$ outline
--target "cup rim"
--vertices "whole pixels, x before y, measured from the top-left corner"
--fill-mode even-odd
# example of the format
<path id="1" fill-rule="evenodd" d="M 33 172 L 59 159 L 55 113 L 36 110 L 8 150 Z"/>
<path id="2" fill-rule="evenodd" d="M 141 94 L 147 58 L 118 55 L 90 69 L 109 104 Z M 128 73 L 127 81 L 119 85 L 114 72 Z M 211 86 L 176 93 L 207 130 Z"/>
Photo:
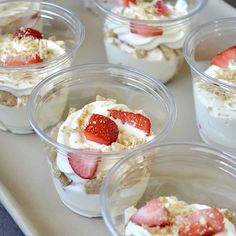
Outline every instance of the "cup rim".
<path id="1" fill-rule="evenodd" d="M 102 156 L 116 156 L 121 155 L 123 156 L 133 152 L 141 148 L 141 149 L 154 143 L 162 140 L 168 135 L 170 131 L 173 127 L 175 123 L 177 115 L 177 109 L 176 104 L 174 98 L 172 94 L 163 83 L 143 74 L 135 69 L 130 67 L 112 64 L 105 64 L 91 63 L 89 64 L 85 64 L 73 66 L 69 68 L 64 69 L 51 75 L 44 80 L 39 83 L 34 89 L 31 94 L 27 106 L 27 112 L 29 121 L 32 127 L 42 140 L 46 141 L 47 143 L 51 145 L 58 150 L 62 150 L 69 153 L 79 153 L 77 154 L 92 156 L 91 152 L 83 149 L 76 149 L 59 143 L 53 140 L 50 136 L 45 134 L 44 132 L 38 125 L 34 118 L 34 112 L 32 109 L 34 102 L 42 88 L 46 87 L 51 81 L 55 81 L 60 76 L 74 71 L 85 70 L 91 70 L 95 68 L 104 69 L 117 69 L 124 72 L 128 72 L 133 74 L 140 78 L 144 81 L 144 80 L 148 81 L 149 79 L 153 83 L 164 92 L 165 95 L 168 100 L 169 108 L 170 108 L 168 121 L 166 122 L 166 126 L 162 129 L 160 133 L 151 140 L 145 143 L 134 148 L 123 151 L 113 152 L 102 152 Z"/>
<path id="2" fill-rule="evenodd" d="M 231 155 L 224 152 L 219 149 L 209 146 L 203 143 L 197 142 L 191 142 L 180 141 L 176 142 L 164 142 L 160 144 L 156 143 L 147 147 L 146 147 L 141 151 L 139 151 L 133 152 L 124 158 L 120 160 L 110 169 L 103 182 L 100 191 L 100 195 L 101 211 L 103 219 L 107 227 L 112 234 L 114 236 L 120 236 L 120 235 L 112 221 L 111 221 L 108 207 L 106 203 L 106 198 L 105 194 L 111 178 L 119 168 L 121 168 L 126 162 L 134 157 L 140 152 L 144 152 L 155 149 L 159 148 L 172 147 L 176 147 L 183 146 L 196 149 L 197 150 L 201 149 L 207 151 L 213 151 L 216 155 L 220 156 L 225 160 L 226 160 L 232 164 L 235 168 L 236 170 L 236 159 Z"/>
<path id="3" fill-rule="evenodd" d="M 172 19 L 164 20 L 139 20 L 126 17 L 120 16 L 103 7 L 102 4 L 99 3 L 99 0 L 94 0 L 95 4 L 99 10 L 101 10 L 102 13 L 109 16 L 112 20 L 115 20 L 121 23 L 125 23 L 124 22 L 128 23 L 133 22 L 131 23 L 144 24 L 151 24 L 156 25 L 154 24 L 161 25 L 170 24 L 168 25 L 174 24 L 172 25 L 178 24 L 184 22 L 188 20 L 203 9 L 206 5 L 208 1 L 209 0 L 199 0 L 197 7 L 196 7 L 187 14 L 183 16 Z"/>
<path id="4" fill-rule="evenodd" d="M 0 70 L 10 71 L 9 72 L 17 70 L 30 70 L 35 69 L 46 68 L 53 65 L 58 63 L 58 61 L 65 61 L 72 57 L 75 52 L 79 49 L 84 40 L 85 36 L 85 28 L 79 16 L 77 15 L 72 11 L 68 9 L 61 4 L 57 4 L 49 2 L 44 1 L 42 2 L 37 2 L 40 3 L 42 7 L 43 8 L 38 11 L 43 12 L 41 11 L 50 7 L 52 8 L 52 11 L 57 10 L 61 11 L 62 12 L 73 20 L 73 24 L 76 24 L 76 30 L 78 35 L 78 39 L 73 48 L 69 49 L 67 49 L 65 53 L 60 56 L 48 61 L 42 62 L 42 63 L 24 66 L 1 66 L 0 64 Z M 18 1 L 16 0 L 12 0 L 12 2 L 16 1 L 17 2 L 29 2 L 33 3 L 29 0 L 22 0 Z M 6 0 L 1 2 L 0 1 L 0 5 L 5 3 L 9 3 L 10 2 Z"/>
<path id="5" fill-rule="evenodd" d="M 209 27 L 213 27 L 211 28 L 218 31 L 220 31 L 216 28 L 224 26 L 225 24 L 232 23 L 236 24 L 236 18 L 234 17 L 230 17 L 226 18 L 222 18 L 211 21 L 200 25 L 192 30 L 188 35 L 185 40 L 183 50 L 184 56 L 187 62 L 191 68 L 193 70 L 205 81 L 210 83 L 219 85 L 221 87 L 229 90 L 231 89 L 235 90 L 236 89 L 236 85 L 232 84 L 232 85 L 226 82 L 218 80 L 210 76 L 203 72 L 198 68 L 197 64 L 194 59 L 191 58 L 191 50 L 193 50 L 189 48 L 189 45 L 192 39 L 193 39 L 198 35 L 200 31 L 203 32 Z"/>

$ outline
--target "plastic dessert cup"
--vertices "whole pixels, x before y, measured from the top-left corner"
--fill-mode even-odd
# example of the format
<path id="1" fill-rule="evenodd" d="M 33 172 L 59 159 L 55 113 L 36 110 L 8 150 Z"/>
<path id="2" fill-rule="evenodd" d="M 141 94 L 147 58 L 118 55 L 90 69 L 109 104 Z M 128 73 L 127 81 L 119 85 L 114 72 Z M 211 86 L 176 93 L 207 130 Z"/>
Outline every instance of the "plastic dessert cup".
<path id="1" fill-rule="evenodd" d="M 40 30 L 44 36 L 44 38 L 55 36 L 57 40 L 64 41 L 65 45 L 65 53 L 54 59 L 27 66 L 0 66 L 0 73 L 1 77 L 0 82 L 0 94 L 1 92 L 0 101 L 0 129 L 18 134 L 25 134 L 32 133 L 33 131 L 28 121 L 26 113 L 26 106 L 30 94 L 35 85 L 35 80 L 40 81 L 44 79 L 51 74 L 71 65 L 74 56 L 84 39 L 84 28 L 79 18 L 71 12 L 64 8 L 55 4 L 45 2 L 41 4 L 40 9 L 30 9 L 32 15 L 37 15 L 36 25 L 31 25 L 29 26 L 38 28 L 37 22 L 40 21 Z M 3 103 L 9 98 L 9 96 L 21 102 L 10 106 Z M 27 86 L 25 89 L 24 86 L 18 87 L 18 84 L 22 84 L 24 80 L 28 82 L 32 79 L 32 86 Z M 4 35 L 10 33 L 12 34 L 20 26 L 18 25 L 15 27 L 10 27 L 8 32 L 4 32 Z M 4 81 L 6 80 L 10 81 L 12 79 L 19 82 L 12 86 L 7 85 Z M 10 1 L 10 3 L 17 3 L 18 7 L 30 1 Z M 23 13 L 22 18 L 22 23 L 29 18 L 27 14 L 25 19 Z M 0 7 L 4 4 L 8 4 L 5 2 L 0 2 Z M 28 25 L 20 25 L 22 26 L 28 27 Z"/>
<path id="2" fill-rule="evenodd" d="M 32 93 L 30 99 L 28 109 L 30 123 L 43 142 L 51 164 L 52 177 L 57 191 L 63 203 L 73 211 L 81 215 L 89 217 L 96 217 L 101 216 L 99 197 L 99 193 L 100 187 L 105 176 L 109 170 L 119 159 L 123 158 L 131 152 L 135 150 L 141 150 L 145 147 L 153 143 L 163 140 L 173 126 L 176 116 L 176 110 L 174 100 L 164 85 L 132 69 L 115 65 L 103 64 L 92 64 L 74 67 L 62 71 L 51 76 L 36 87 Z M 57 142 L 58 138 L 57 133 L 53 128 L 57 126 L 66 119 L 72 108 L 79 110 L 87 104 L 94 102 L 95 98 L 98 94 L 104 97 L 109 98 L 116 99 L 118 103 L 125 104 L 131 109 L 143 109 L 150 119 L 152 124 L 152 130 L 155 136 L 152 140 L 136 147 L 122 151 L 106 152 L 99 152 L 99 150 L 85 149 L 74 149 Z M 95 159 L 98 164 L 97 170 L 95 178 L 91 179 L 79 178 L 79 183 L 68 180 L 68 175 L 60 171 L 58 167 L 58 160 L 68 161 L 71 156 L 77 156 L 80 163 L 88 163 Z M 61 102 L 57 98 L 57 94 L 62 94 L 68 93 L 66 109 L 62 112 L 58 112 Z"/>
<path id="3" fill-rule="evenodd" d="M 207 143 L 231 153 L 236 153 L 236 147 L 235 143 L 236 137 L 236 85 L 228 83 L 229 82 L 216 79 L 206 74 L 205 72 L 210 66 L 210 61 L 220 52 L 236 44 L 234 38 L 236 31 L 236 18 L 229 18 L 227 19 L 223 19 L 208 23 L 197 28 L 187 37 L 185 44 L 185 57 L 191 68 L 195 103 L 195 109 L 198 129 L 201 137 Z"/>
<path id="4" fill-rule="evenodd" d="M 126 16 L 122 15 L 122 9 L 120 13 L 114 12 L 115 7 L 119 7 L 118 3 L 123 1 L 111 0 L 106 1 L 100 0 L 94 0 L 99 9 L 103 17 L 104 23 L 104 41 L 107 57 L 109 63 L 120 64 L 133 67 L 151 76 L 156 79 L 166 82 L 172 78 L 178 71 L 182 65 L 183 57 L 182 50 L 185 38 L 190 31 L 195 18 L 199 12 L 203 9 L 207 2 L 207 0 L 186 0 L 187 6 L 186 13 L 181 14 L 175 18 L 164 18 L 161 15 L 160 20 L 150 20 L 147 15 L 142 16 L 144 20 L 138 19 L 131 16 Z M 170 3 L 173 7 L 178 1 L 180 10 L 183 4 L 179 1 L 175 0 Z M 137 15 L 144 11 L 140 10 Z"/>
<path id="5" fill-rule="evenodd" d="M 101 194 L 102 214 L 105 222 L 112 235 L 117 236 L 124 235 L 124 213 L 126 209 L 132 206 L 139 208 L 149 201 L 162 196 L 175 196 L 179 199 L 191 204 L 195 203 L 220 208 L 226 208 L 233 212 L 236 212 L 236 162 L 232 157 L 217 150 L 200 144 L 182 143 L 169 143 L 160 145 L 156 144 L 136 151 L 117 163 L 110 171 L 104 181 L 101 190 Z M 136 189 L 140 184 L 142 187 L 141 176 L 137 173 L 145 167 L 143 166 L 149 166 L 150 177 L 146 190 L 142 196 L 136 196 L 137 200 L 136 202 L 127 201 L 127 195 L 130 194 L 135 198 L 136 193 L 130 191 L 136 183 Z M 144 155 L 144 159 L 139 158 Z"/>

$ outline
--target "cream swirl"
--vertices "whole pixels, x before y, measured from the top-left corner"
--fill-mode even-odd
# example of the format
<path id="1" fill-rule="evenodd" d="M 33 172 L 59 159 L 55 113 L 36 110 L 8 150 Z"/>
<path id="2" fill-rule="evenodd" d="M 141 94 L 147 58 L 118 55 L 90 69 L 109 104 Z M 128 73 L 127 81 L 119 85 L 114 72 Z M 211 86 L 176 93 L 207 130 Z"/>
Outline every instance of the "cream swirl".
<path id="1" fill-rule="evenodd" d="M 154 36 L 144 36 L 137 34 L 132 33 L 130 30 L 130 26 L 126 24 L 120 24 L 110 20 L 105 21 L 105 31 L 111 31 L 116 34 L 119 40 L 138 49 L 150 50 L 154 49 L 160 45 L 163 44 L 171 48 L 176 49 L 182 48 L 186 36 L 189 30 L 188 24 L 183 25 L 179 25 L 174 27 L 162 26 L 163 35 Z M 188 6 L 185 0 L 178 0 L 174 7 L 170 4 L 167 5 L 170 10 L 171 14 L 167 17 L 162 15 L 160 16 L 156 14 L 147 15 L 144 9 L 146 6 L 153 5 L 153 3 L 142 2 L 137 4 L 130 4 L 130 7 L 125 8 L 121 7 L 113 7 L 112 12 L 118 15 L 130 18 L 144 20 L 151 20 L 149 21 L 168 19 L 177 18 L 187 14 L 187 8 Z"/>

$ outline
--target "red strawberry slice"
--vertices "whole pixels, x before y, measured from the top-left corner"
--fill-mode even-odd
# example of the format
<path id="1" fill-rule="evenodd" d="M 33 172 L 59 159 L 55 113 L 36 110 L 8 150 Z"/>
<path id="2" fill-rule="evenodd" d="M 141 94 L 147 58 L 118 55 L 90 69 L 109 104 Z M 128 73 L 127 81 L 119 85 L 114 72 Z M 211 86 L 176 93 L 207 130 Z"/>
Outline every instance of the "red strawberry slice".
<path id="1" fill-rule="evenodd" d="M 43 37 L 43 35 L 38 31 L 34 29 L 30 28 L 21 28 L 17 30 L 16 30 L 14 34 L 13 33 L 13 38 L 23 39 L 21 38 L 25 37 L 32 37 L 36 39 L 42 39 Z"/>
<path id="2" fill-rule="evenodd" d="M 117 140 L 119 132 L 119 131 L 118 127 L 114 121 L 109 118 L 99 114 L 93 114 L 90 119 L 88 124 L 84 130 L 84 133 L 87 139 L 91 141 L 93 141 L 100 144 L 110 145 Z"/>
<path id="3" fill-rule="evenodd" d="M 163 31 L 160 27 L 147 25 L 139 24 L 135 23 L 131 23 L 130 25 L 130 29 L 131 33 L 137 34 L 145 37 L 159 36 L 163 35 Z"/>
<path id="4" fill-rule="evenodd" d="M 136 0 L 118 0 L 118 4 L 124 7 L 128 7 L 130 3 L 136 4 Z"/>
<path id="5" fill-rule="evenodd" d="M 121 121 L 123 124 L 127 123 L 137 128 L 142 130 L 149 135 L 151 130 L 151 124 L 150 119 L 141 114 L 137 113 L 120 111 L 118 110 L 109 110 L 110 112 L 110 114 L 113 118 L 121 120 Z"/>
<path id="6" fill-rule="evenodd" d="M 33 55 L 35 56 L 18 56 L 10 57 L 6 60 L 5 65 L 8 66 L 24 66 L 28 65 L 37 64 L 43 62 L 43 60 L 37 55 Z"/>
<path id="7" fill-rule="evenodd" d="M 86 156 L 70 153 L 68 155 L 68 160 L 71 167 L 76 174 L 82 178 L 87 179 L 92 179 L 95 175 L 97 170 L 98 164 L 98 157 L 89 156 L 85 157 Z"/>
<path id="8" fill-rule="evenodd" d="M 169 212 L 168 212 L 167 208 L 164 207 L 159 200 L 160 199 L 154 199 L 150 201 L 149 201 L 146 205 L 141 208 L 132 216 L 131 216 L 130 220 L 134 223 L 140 226 L 156 227 L 157 226 L 164 227 L 170 224 L 168 217 Z"/>
<path id="9" fill-rule="evenodd" d="M 211 63 L 211 65 L 217 65 L 217 66 L 225 68 L 228 67 L 229 64 L 232 60 L 232 62 L 236 62 L 236 45 L 234 46 L 233 46 L 216 55 L 212 60 Z"/>
<path id="10" fill-rule="evenodd" d="M 155 4 L 154 6 L 157 10 L 157 15 L 169 16 L 170 15 L 170 11 L 169 9 L 163 1 L 164 0 L 158 0 Z"/>
<path id="11" fill-rule="evenodd" d="M 188 223 L 186 224 L 180 229 L 179 234 L 181 236 L 212 236 L 223 231 L 224 229 L 224 217 L 223 215 L 218 209 L 214 208 L 209 208 L 207 209 L 199 210 L 195 212 L 192 213 L 188 219 Z"/>

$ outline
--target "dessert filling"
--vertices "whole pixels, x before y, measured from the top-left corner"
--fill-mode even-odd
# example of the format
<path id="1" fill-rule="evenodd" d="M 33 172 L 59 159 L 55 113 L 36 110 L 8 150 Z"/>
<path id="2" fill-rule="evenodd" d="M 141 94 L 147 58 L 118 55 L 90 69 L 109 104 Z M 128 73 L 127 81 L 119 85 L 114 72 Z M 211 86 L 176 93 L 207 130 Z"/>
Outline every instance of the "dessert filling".
<path id="1" fill-rule="evenodd" d="M 119 159 L 119 154 L 112 159 L 110 157 L 99 159 L 99 154 L 103 152 L 117 152 L 127 150 L 143 144 L 153 139 L 154 135 L 151 129 L 151 121 L 142 110 L 138 110 L 132 111 L 130 108 L 123 104 L 117 104 L 115 99 L 106 99 L 100 96 L 97 96 L 96 101 L 88 104 L 79 110 L 72 109 L 66 120 L 53 129 L 51 135 L 58 142 L 71 148 L 89 150 L 98 157 L 87 157 L 83 154 L 79 155 L 68 153 L 66 156 L 59 152 L 53 153 L 52 162 L 53 169 L 60 173 L 63 173 L 63 179 L 59 178 L 63 185 L 68 185 L 76 191 L 79 191 L 82 187 L 82 191 L 88 193 L 98 193 L 102 181 L 107 172 Z M 67 177 L 65 182 L 65 176 Z"/>

